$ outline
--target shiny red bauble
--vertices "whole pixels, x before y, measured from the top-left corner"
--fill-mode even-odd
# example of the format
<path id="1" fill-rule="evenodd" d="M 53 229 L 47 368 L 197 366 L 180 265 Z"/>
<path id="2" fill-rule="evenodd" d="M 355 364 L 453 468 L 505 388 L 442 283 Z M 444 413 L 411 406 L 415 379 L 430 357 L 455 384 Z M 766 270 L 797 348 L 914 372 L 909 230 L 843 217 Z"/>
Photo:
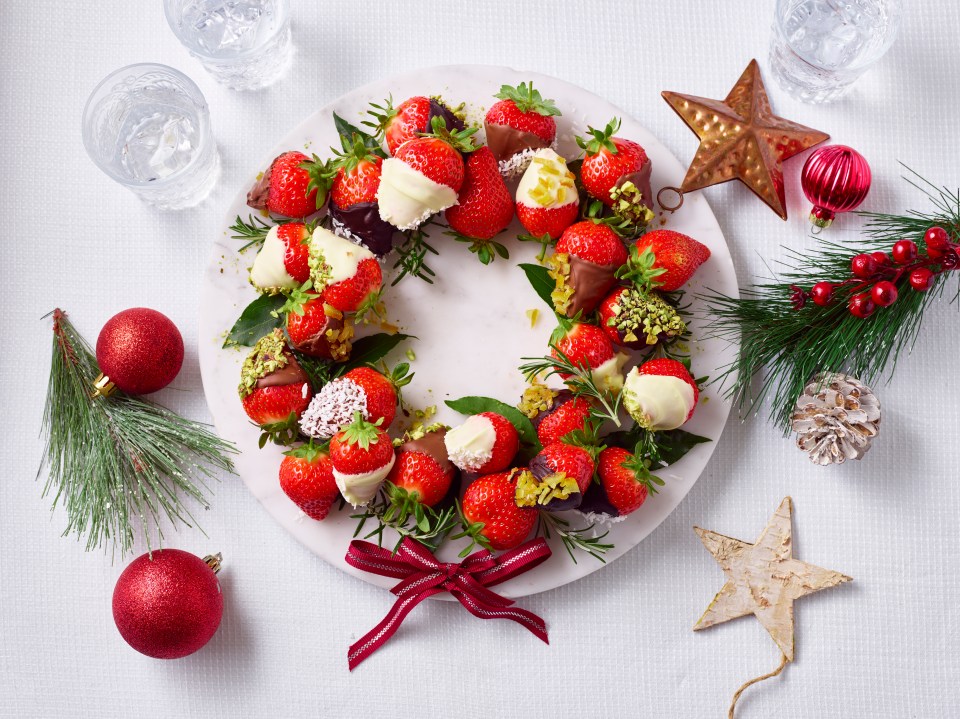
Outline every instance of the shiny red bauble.
<path id="1" fill-rule="evenodd" d="M 898 292 L 896 286 L 890 281 L 884 280 L 877 283 L 872 287 L 870 296 L 873 302 L 880 307 L 887 307 L 893 304 L 896 300 L 898 296 Z"/>
<path id="2" fill-rule="evenodd" d="M 918 249 L 916 244 L 911 240 L 899 240 L 893 245 L 891 253 L 894 262 L 901 265 L 913 262 L 918 257 Z"/>
<path id="3" fill-rule="evenodd" d="M 938 226 L 934 226 L 925 231 L 924 240 L 928 256 L 934 259 L 940 259 L 944 254 L 950 243 L 948 233 L 944 228 Z"/>
<path id="4" fill-rule="evenodd" d="M 113 614 L 116 625 L 123 639 L 138 652 L 154 658 L 171 659 L 187 656 L 202 648 L 212 637 L 219 626 L 223 611 L 223 598 L 215 570 L 219 565 L 219 557 L 208 557 L 206 561 L 190 553 L 174 549 L 164 549 L 136 558 L 120 575 L 113 594 Z"/>
<path id="5" fill-rule="evenodd" d="M 851 314 L 859 318 L 864 319 L 872 315 L 876 308 L 875 304 L 872 300 L 869 293 L 858 293 L 850 297 L 848 301 L 848 309 Z"/>
<path id="6" fill-rule="evenodd" d="M 914 290 L 921 291 L 926 291 L 930 289 L 933 283 L 934 274 L 929 268 L 921 267 L 911 271 L 909 277 L 909 281 Z"/>
<path id="7" fill-rule="evenodd" d="M 826 306 L 830 304 L 833 297 L 834 287 L 830 282 L 822 281 L 813 285 L 810 292 L 810 297 L 813 302 L 820 306 Z"/>
<path id="8" fill-rule="evenodd" d="M 861 254 L 854 256 L 851 260 L 851 271 L 854 276 L 863 279 L 869 278 L 875 274 L 878 269 L 877 261 L 869 254 Z"/>
<path id="9" fill-rule="evenodd" d="M 801 172 L 801 186 L 807 198 L 814 206 L 809 219 L 816 226 L 821 228 L 829 226 L 837 213 L 853 210 L 863 202 L 869 191 L 871 183 L 871 171 L 866 159 L 858 152 L 844 145 L 833 145 L 819 148 L 808 157 Z"/>
<path id="10" fill-rule="evenodd" d="M 137 395 L 155 392 L 167 386 L 177 375 L 181 368 L 184 355 L 184 346 L 182 336 L 174 323 L 161 313 L 147 308 L 133 308 L 118 313 L 105 324 L 98 337 L 96 345 L 97 362 L 101 372 L 118 388 L 124 392 Z"/>

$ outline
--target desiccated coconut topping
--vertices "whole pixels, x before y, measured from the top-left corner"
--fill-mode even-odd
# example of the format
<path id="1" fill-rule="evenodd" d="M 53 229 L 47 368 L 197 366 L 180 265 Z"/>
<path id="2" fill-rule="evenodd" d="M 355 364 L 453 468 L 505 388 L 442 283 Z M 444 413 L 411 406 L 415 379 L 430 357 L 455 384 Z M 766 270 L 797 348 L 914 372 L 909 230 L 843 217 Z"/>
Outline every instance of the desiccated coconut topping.
<path id="1" fill-rule="evenodd" d="M 366 395 L 362 387 L 349 379 L 339 378 L 325 385 L 319 393 L 315 395 L 300 419 L 300 428 L 308 436 L 325 439 L 333 436 L 345 425 L 353 421 L 355 412 L 359 411 L 366 418 L 367 400 Z"/>

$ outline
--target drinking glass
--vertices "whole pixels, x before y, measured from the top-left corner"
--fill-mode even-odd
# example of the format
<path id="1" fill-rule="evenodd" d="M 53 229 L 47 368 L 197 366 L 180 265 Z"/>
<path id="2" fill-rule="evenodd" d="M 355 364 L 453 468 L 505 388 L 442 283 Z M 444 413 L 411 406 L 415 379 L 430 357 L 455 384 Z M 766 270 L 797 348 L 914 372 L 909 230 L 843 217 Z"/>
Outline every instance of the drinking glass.
<path id="1" fill-rule="evenodd" d="M 179 40 L 216 80 L 230 88 L 240 90 L 252 90 L 265 87 L 279 79 L 290 65 L 292 50 L 288 0 L 164 0 L 165 15 L 172 30 Z"/>
<path id="2" fill-rule="evenodd" d="M 212 135 L 207 104 L 198 87 L 187 77 L 173 68 L 157 64 L 135 64 L 116 70 L 105 78 L 92 92 L 83 111 L 82 130 L 84 145 L 90 157 L 103 172 L 132 191 L 146 202 L 162 209 L 179 209 L 196 205 L 206 197 L 219 178 L 220 160 L 215 140 Z"/>
<path id="3" fill-rule="evenodd" d="M 848 93 L 856 80 L 882 57 L 895 40 L 901 22 L 902 0 L 777 0 L 770 49 L 770 64 L 781 87 L 796 99 L 813 104 L 833 101 Z"/>

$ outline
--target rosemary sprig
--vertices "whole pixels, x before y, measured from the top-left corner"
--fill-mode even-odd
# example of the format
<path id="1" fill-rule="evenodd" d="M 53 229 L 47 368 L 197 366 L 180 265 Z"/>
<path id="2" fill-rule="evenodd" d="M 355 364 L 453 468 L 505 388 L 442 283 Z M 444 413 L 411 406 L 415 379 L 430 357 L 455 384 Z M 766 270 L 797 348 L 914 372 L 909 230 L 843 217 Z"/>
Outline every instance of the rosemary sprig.
<path id="1" fill-rule="evenodd" d="M 395 248 L 398 258 L 393 267 L 399 271 L 390 286 L 395 286 L 407 275 L 414 276 L 432 285 L 436 273 L 425 263 L 428 253 L 439 255 L 438 251 L 427 242 L 428 235 L 425 230 L 429 222 L 406 234 L 404 242 Z"/>
<path id="2" fill-rule="evenodd" d="M 520 358 L 525 362 L 519 368 L 528 383 L 536 377 L 544 379 L 554 375 L 566 374 L 571 375 L 563 380 L 573 394 L 593 401 L 591 415 L 601 422 L 610 421 L 618 427 L 622 426 L 619 415 L 622 394 L 598 387 L 587 364 L 574 364 L 567 355 L 554 344 L 549 344 L 557 356 L 531 357 Z"/>
<path id="3" fill-rule="evenodd" d="M 847 301 L 857 285 L 841 284 L 850 278 L 850 260 L 855 254 L 889 250 L 895 241 L 912 236 L 919 241 L 927 228 L 939 224 L 960 240 L 960 193 L 938 188 L 907 168 L 913 176 L 903 178 L 922 191 L 932 203 L 935 211 L 924 213 L 912 211 L 905 215 L 859 213 L 867 219 L 864 236 L 839 244 L 821 240 L 815 249 L 805 252 L 787 249 L 788 256 L 778 277 L 743 290 L 740 300 L 716 294 L 705 297 L 707 321 L 704 335 L 741 343 L 738 358 L 722 369 L 715 381 L 728 385 L 727 395 L 735 399 L 741 411 L 757 411 L 764 399 L 771 399 L 770 419 L 787 433 L 794 404 L 808 381 L 819 372 L 846 372 L 869 384 L 895 368 L 900 353 L 913 347 L 927 306 L 943 294 L 949 273 L 937 274 L 933 287 L 926 292 L 912 291 L 905 276 L 899 281 L 899 297 L 893 305 L 880 309 L 867 319 L 856 318 L 847 310 Z M 837 283 L 833 302 L 824 307 L 809 303 L 797 310 L 792 299 L 798 287 L 809 289 L 817 280 Z M 765 368 L 765 375 L 757 385 L 753 383 L 754 376 Z"/>
<path id="4" fill-rule="evenodd" d="M 67 525 L 63 535 L 86 536 L 86 550 L 110 544 L 123 555 L 132 550 L 137 530 L 151 549 L 155 539 L 163 541 L 161 523 L 164 517 L 175 525 L 182 522 L 190 527 L 195 521 L 183 501 L 188 497 L 208 509 L 206 478 L 217 476 L 214 470 L 234 471 L 229 454 L 237 452 L 234 446 L 216 436 L 204 425 L 193 422 L 149 401 L 117 392 L 109 397 L 91 397 L 91 383 L 99 373 L 94 354 L 60 309 L 55 309 L 53 315 L 53 352 L 43 425 L 46 438 L 45 457 L 37 476 L 46 468 L 49 472 L 43 494 L 53 493 L 53 509 L 62 503 L 67 512 Z"/>
<path id="5" fill-rule="evenodd" d="M 433 509 L 413 500 L 408 494 L 388 481 L 374 499 L 357 514 L 351 515 L 358 523 L 353 536 L 358 537 L 369 519 L 377 525 L 362 538 L 367 539 L 375 537 L 379 546 L 383 546 L 384 532 L 389 527 L 399 535 L 393 551 L 397 550 L 405 536 L 414 539 L 434 551 L 457 522 L 457 514 L 455 506 L 449 506 L 443 509 Z"/>
<path id="6" fill-rule="evenodd" d="M 252 247 L 262 247 L 267 235 L 274 225 L 280 225 L 288 223 L 291 219 L 269 217 L 273 224 L 269 224 L 262 219 L 251 214 L 245 222 L 238 214 L 234 223 L 229 228 L 234 234 L 230 235 L 233 239 L 246 240 L 246 243 L 237 251 L 241 253 Z"/>
<path id="7" fill-rule="evenodd" d="M 582 551 L 605 564 L 604 554 L 615 546 L 601 541 L 608 535 L 609 531 L 597 536 L 591 536 L 594 524 L 578 529 L 573 529 L 568 521 L 556 515 L 541 510 L 538 517 L 537 535 L 541 534 L 549 540 L 553 531 L 563 542 L 564 546 L 573 562 L 578 563 L 574 551 Z"/>

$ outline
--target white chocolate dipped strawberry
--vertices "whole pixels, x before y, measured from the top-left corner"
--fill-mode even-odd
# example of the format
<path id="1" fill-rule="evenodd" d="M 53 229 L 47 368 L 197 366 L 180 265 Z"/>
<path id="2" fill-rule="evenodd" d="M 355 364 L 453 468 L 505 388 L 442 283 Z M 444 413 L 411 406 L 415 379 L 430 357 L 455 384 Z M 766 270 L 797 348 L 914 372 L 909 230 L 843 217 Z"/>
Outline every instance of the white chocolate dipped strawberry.
<path id="1" fill-rule="evenodd" d="M 568 169 L 565 159 L 548 147 L 535 153 L 517 188 L 516 199 L 516 213 L 522 225 L 533 238 L 541 238 L 547 235 L 550 240 L 555 240 L 577 219 L 579 208 L 579 197 L 573 173 Z"/>

